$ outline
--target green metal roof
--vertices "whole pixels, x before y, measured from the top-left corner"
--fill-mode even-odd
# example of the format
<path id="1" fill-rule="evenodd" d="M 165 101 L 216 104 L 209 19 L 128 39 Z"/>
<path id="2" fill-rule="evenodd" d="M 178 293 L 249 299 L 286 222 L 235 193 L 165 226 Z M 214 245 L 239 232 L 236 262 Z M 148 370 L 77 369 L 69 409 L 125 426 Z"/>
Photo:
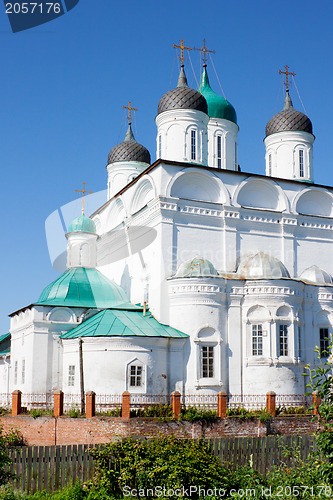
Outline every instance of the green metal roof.
<path id="1" fill-rule="evenodd" d="M 149 312 L 145 317 L 142 312 L 119 310 L 105 310 L 100 312 L 85 321 L 80 325 L 60 336 L 64 339 L 83 337 L 113 337 L 126 336 L 155 337 L 178 338 L 187 338 L 188 335 L 169 326 L 160 324 Z"/>
<path id="2" fill-rule="evenodd" d="M 86 217 L 83 213 L 82 215 L 74 219 L 69 225 L 68 229 L 68 233 L 75 232 L 81 232 L 96 233 L 96 227 L 94 221 L 88 217 Z"/>
<path id="3" fill-rule="evenodd" d="M 207 102 L 208 108 L 208 115 L 213 118 L 220 118 L 228 120 L 233 122 L 237 125 L 237 117 L 236 112 L 234 108 L 231 103 L 221 96 L 216 93 L 211 89 L 207 72 L 206 67 L 204 67 L 199 88 L 199 92 L 204 96 Z"/>
<path id="4" fill-rule="evenodd" d="M 0 343 L 9 338 L 10 337 L 10 333 L 5 333 L 7 334 L 0 335 Z"/>
<path id="5" fill-rule="evenodd" d="M 10 349 L 3 351 L 0 352 L 0 356 L 4 356 L 5 355 L 10 354 Z"/>
<path id="6" fill-rule="evenodd" d="M 61 276 L 46 287 L 43 291 L 38 300 L 34 305 L 43 305 L 96 308 L 100 309 L 109 308 L 121 308 L 133 310 L 138 310 L 143 309 L 131 304 L 124 290 L 117 284 L 109 280 L 101 273 L 97 270 L 93 268 L 76 267 L 67 270 Z"/>

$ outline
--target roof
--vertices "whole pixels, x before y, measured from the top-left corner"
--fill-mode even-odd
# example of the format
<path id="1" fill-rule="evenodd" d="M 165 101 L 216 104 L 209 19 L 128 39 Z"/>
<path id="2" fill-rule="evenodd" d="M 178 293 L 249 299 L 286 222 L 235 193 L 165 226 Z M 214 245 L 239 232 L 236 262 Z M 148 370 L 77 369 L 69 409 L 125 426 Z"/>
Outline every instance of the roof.
<path id="1" fill-rule="evenodd" d="M 5 333 L 7 334 L 0 335 L 0 343 L 9 338 L 11 334 L 9 333 Z"/>
<path id="2" fill-rule="evenodd" d="M 266 137 L 275 133 L 287 131 L 301 131 L 306 132 L 312 134 L 312 124 L 309 118 L 304 114 L 294 109 L 290 96 L 288 91 L 287 91 L 283 110 L 272 117 L 269 121 L 266 126 Z"/>
<path id="3" fill-rule="evenodd" d="M 77 232 L 97 233 L 96 232 L 96 227 L 94 221 L 88 217 L 83 214 L 82 215 L 74 219 L 69 225 L 68 229 L 68 233 Z"/>
<path id="4" fill-rule="evenodd" d="M 214 266 L 209 260 L 199 257 L 195 257 L 181 264 L 175 276 L 176 278 L 183 277 L 195 277 L 210 276 L 214 276 L 218 275 L 218 274 Z"/>
<path id="5" fill-rule="evenodd" d="M 206 68 L 206 65 L 204 65 L 203 73 L 202 73 L 200 85 L 198 90 L 205 98 L 207 103 L 208 109 L 208 113 L 209 117 L 216 118 L 224 119 L 228 120 L 237 124 L 237 117 L 236 112 L 234 108 L 229 101 L 224 98 L 213 91 L 210 85 L 208 76 Z"/>
<path id="6" fill-rule="evenodd" d="M 328 285 L 332 285 L 332 278 L 328 273 L 317 266 L 315 265 L 314 265 L 304 270 L 299 277 L 300 280 L 302 280 L 318 284 Z"/>
<path id="7" fill-rule="evenodd" d="M 145 317 L 142 312 L 119 310 L 111 310 L 107 309 L 100 312 L 88 319 L 78 326 L 60 336 L 62 339 L 66 339 L 82 337 L 130 337 L 128 336 L 151 337 L 180 338 L 187 338 L 188 335 L 169 326 L 159 323 L 149 312 Z"/>
<path id="8" fill-rule="evenodd" d="M 10 354 L 10 349 L 3 351 L 0 352 L 0 356 L 5 356 Z"/>
<path id="9" fill-rule="evenodd" d="M 150 164 L 151 160 L 150 154 L 148 150 L 142 145 L 135 140 L 130 123 L 125 137 L 123 142 L 113 147 L 110 152 L 108 156 L 108 165 L 115 162 L 128 161 L 135 161 Z"/>
<path id="10" fill-rule="evenodd" d="M 94 268 L 89 268 L 78 267 L 71 268 L 66 271 L 58 278 L 46 287 L 43 291 L 35 305 L 43 305 L 76 307 L 86 307 L 99 309 L 113 307 L 128 309 L 141 310 L 138 306 L 131 304 L 124 290 L 117 284 L 107 279 L 104 275 Z"/>
<path id="11" fill-rule="evenodd" d="M 262 252 L 257 252 L 257 253 L 246 258 L 240 265 L 236 273 L 246 278 L 250 278 L 254 279 L 261 278 L 272 279 L 287 278 L 291 278 L 287 270 L 281 261 L 270 255 L 266 254 Z"/>
<path id="12" fill-rule="evenodd" d="M 201 111 L 207 114 L 207 104 L 205 99 L 201 93 L 188 87 L 187 81 L 183 66 L 182 65 L 179 77 L 177 87 L 165 93 L 160 100 L 158 106 L 158 114 L 169 110 L 180 109 L 191 109 Z"/>

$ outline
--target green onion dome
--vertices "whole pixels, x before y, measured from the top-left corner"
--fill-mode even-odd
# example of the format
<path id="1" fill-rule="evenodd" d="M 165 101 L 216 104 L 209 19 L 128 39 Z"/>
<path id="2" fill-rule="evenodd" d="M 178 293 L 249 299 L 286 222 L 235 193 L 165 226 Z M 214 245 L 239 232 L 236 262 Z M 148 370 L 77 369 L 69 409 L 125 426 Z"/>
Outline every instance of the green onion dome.
<path id="1" fill-rule="evenodd" d="M 77 267 L 66 270 L 63 274 L 44 289 L 38 300 L 37 304 L 41 305 L 98 308 L 100 309 L 109 308 L 139 309 L 138 307 L 130 303 L 125 291 L 118 285 L 108 279 L 96 269 L 92 268 Z"/>
<path id="2" fill-rule="evenodd" d="M 206 68 L 206 65 L 204 65 L 203 71 L 199 88 L 199 92 L 203 95 L 207 103 L 208 107 L 208 116 L 212 118 L 219 118 L 228 120 L 237 124 L 237 117 L 236 112 L 232 104 L 223 97 L 214 92 L 210 86 L 209 80 Z"/>
<path id="3" fill-rule="evenodd" d="M 68 233 L 77 232 L 96 233 L 96 227 L 94 221 L 88 217 L 86 217 L 83 213 L 82 215 L 74 219 L 69 225 L 68 229 Z"/>

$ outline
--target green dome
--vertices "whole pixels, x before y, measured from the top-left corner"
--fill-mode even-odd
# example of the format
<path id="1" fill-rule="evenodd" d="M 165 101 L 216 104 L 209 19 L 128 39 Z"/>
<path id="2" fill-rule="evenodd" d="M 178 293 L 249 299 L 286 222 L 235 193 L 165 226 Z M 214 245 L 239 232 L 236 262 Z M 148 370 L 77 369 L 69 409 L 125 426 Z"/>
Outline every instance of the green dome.
<path id="1" fill-rule="evenodd" d="M 68 229 L 68 233 L 75 232 L 79 232 L 96 233 L 96 227 L 94 221 L 88 217 L 86 217 L 83 213 L 82 215 L 74 219 L 69 225 Z"/>
<path id="2" fill-rule="evenodd" d="M 104 277 L 98 270 L 91 268 L 76 267 L 67 270 L 61 276 L 46 287 L 43 291 L 38 300 L 37 305 L 65 306 L 72 307 L 82 307 L 104 309 L 104 308 L 131 309 L 138 310 L 138 307 L 130 303 L 128 298 L 124 290 L 120 286 Z"/>
<path id="3" fill-rule="evenodd" d="M 223 97 L 214 92 L 211 88 L 209 82 L 207 71 L 205 65 L 204 67 L 199 88 L 199 92 L 205 97 L 208 107 L 208 116 L 212 118 L 219 118 L 228 120 L 237 124 L 237 117 L 236 112 L 233 106 Z"/>

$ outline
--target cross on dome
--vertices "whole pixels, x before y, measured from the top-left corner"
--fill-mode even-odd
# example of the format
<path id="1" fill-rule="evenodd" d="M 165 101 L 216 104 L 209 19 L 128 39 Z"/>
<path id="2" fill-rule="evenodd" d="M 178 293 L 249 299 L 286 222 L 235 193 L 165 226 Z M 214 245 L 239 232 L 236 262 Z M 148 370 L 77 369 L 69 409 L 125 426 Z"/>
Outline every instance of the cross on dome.
<path id="1" fill-rule="evenodd" d="M 184 45 L 184 41 L 182 38 L 180 41 L 180 45 L 173 44 L 173 48 L 180 48 L 181 50 L 181 56 L 179 57 L 181 61 L 181 66 L 185 65 L 184 64 L 184 50 L 190 51 L 193 49 L 190 47 L 185 47 Z"/>
<path id="2" fill-rule="evenodd" d="M 86 182 L 83 182 L 83 189 L 82 191 L 78 190 L 75 190 L 76 193 L 82 193 L 82 213 L 84 216 L 84 206 L 85 202 L 84 195 L 87 193 L 92 194 L 93 192 L 94 191 L 89 191 L 85 190 L 85 188 Z"/>
<path id="3" fill-rule="evenodd" d="M 288 76 L 290 75 L 295 77 L 296 73 L 287 71 L 289 70 L 289 66 L 287 65 L 285 65 L 285 71 L 279 70 L 279 74 L 283 74 L 287 76 L 286 77 L 284 84 L 286 87 L 286 91 L 289 92 L 289 88 L 290 84 Z"/>
<path id="4" fill-rule="evenodd" d="M 193 48 L 193 50 L 198 51 L 202 54 L 202 59 L 204 67 L 205 66 L 207 65 L 207 55 L 208 53 L 212 53 L 215 54 L 215 50 L 211 50 L 207 48 L 206 44 L 206 40 L 204 37 L 203 42 L 203 46 L 200 48 Z"/>
<path id="5" fill-rule="evenodd" d="M 124 106 L 123 104 L 122 108 L 125 109 L 127 109 L 129 112 L 128 117 L 127 117 L 129 125 L 131 125 L 132 117 L 131 111 L 138 111 L 138 109 L 131 106 L 131 102 L 129 100 L 128 106 Z"/>

